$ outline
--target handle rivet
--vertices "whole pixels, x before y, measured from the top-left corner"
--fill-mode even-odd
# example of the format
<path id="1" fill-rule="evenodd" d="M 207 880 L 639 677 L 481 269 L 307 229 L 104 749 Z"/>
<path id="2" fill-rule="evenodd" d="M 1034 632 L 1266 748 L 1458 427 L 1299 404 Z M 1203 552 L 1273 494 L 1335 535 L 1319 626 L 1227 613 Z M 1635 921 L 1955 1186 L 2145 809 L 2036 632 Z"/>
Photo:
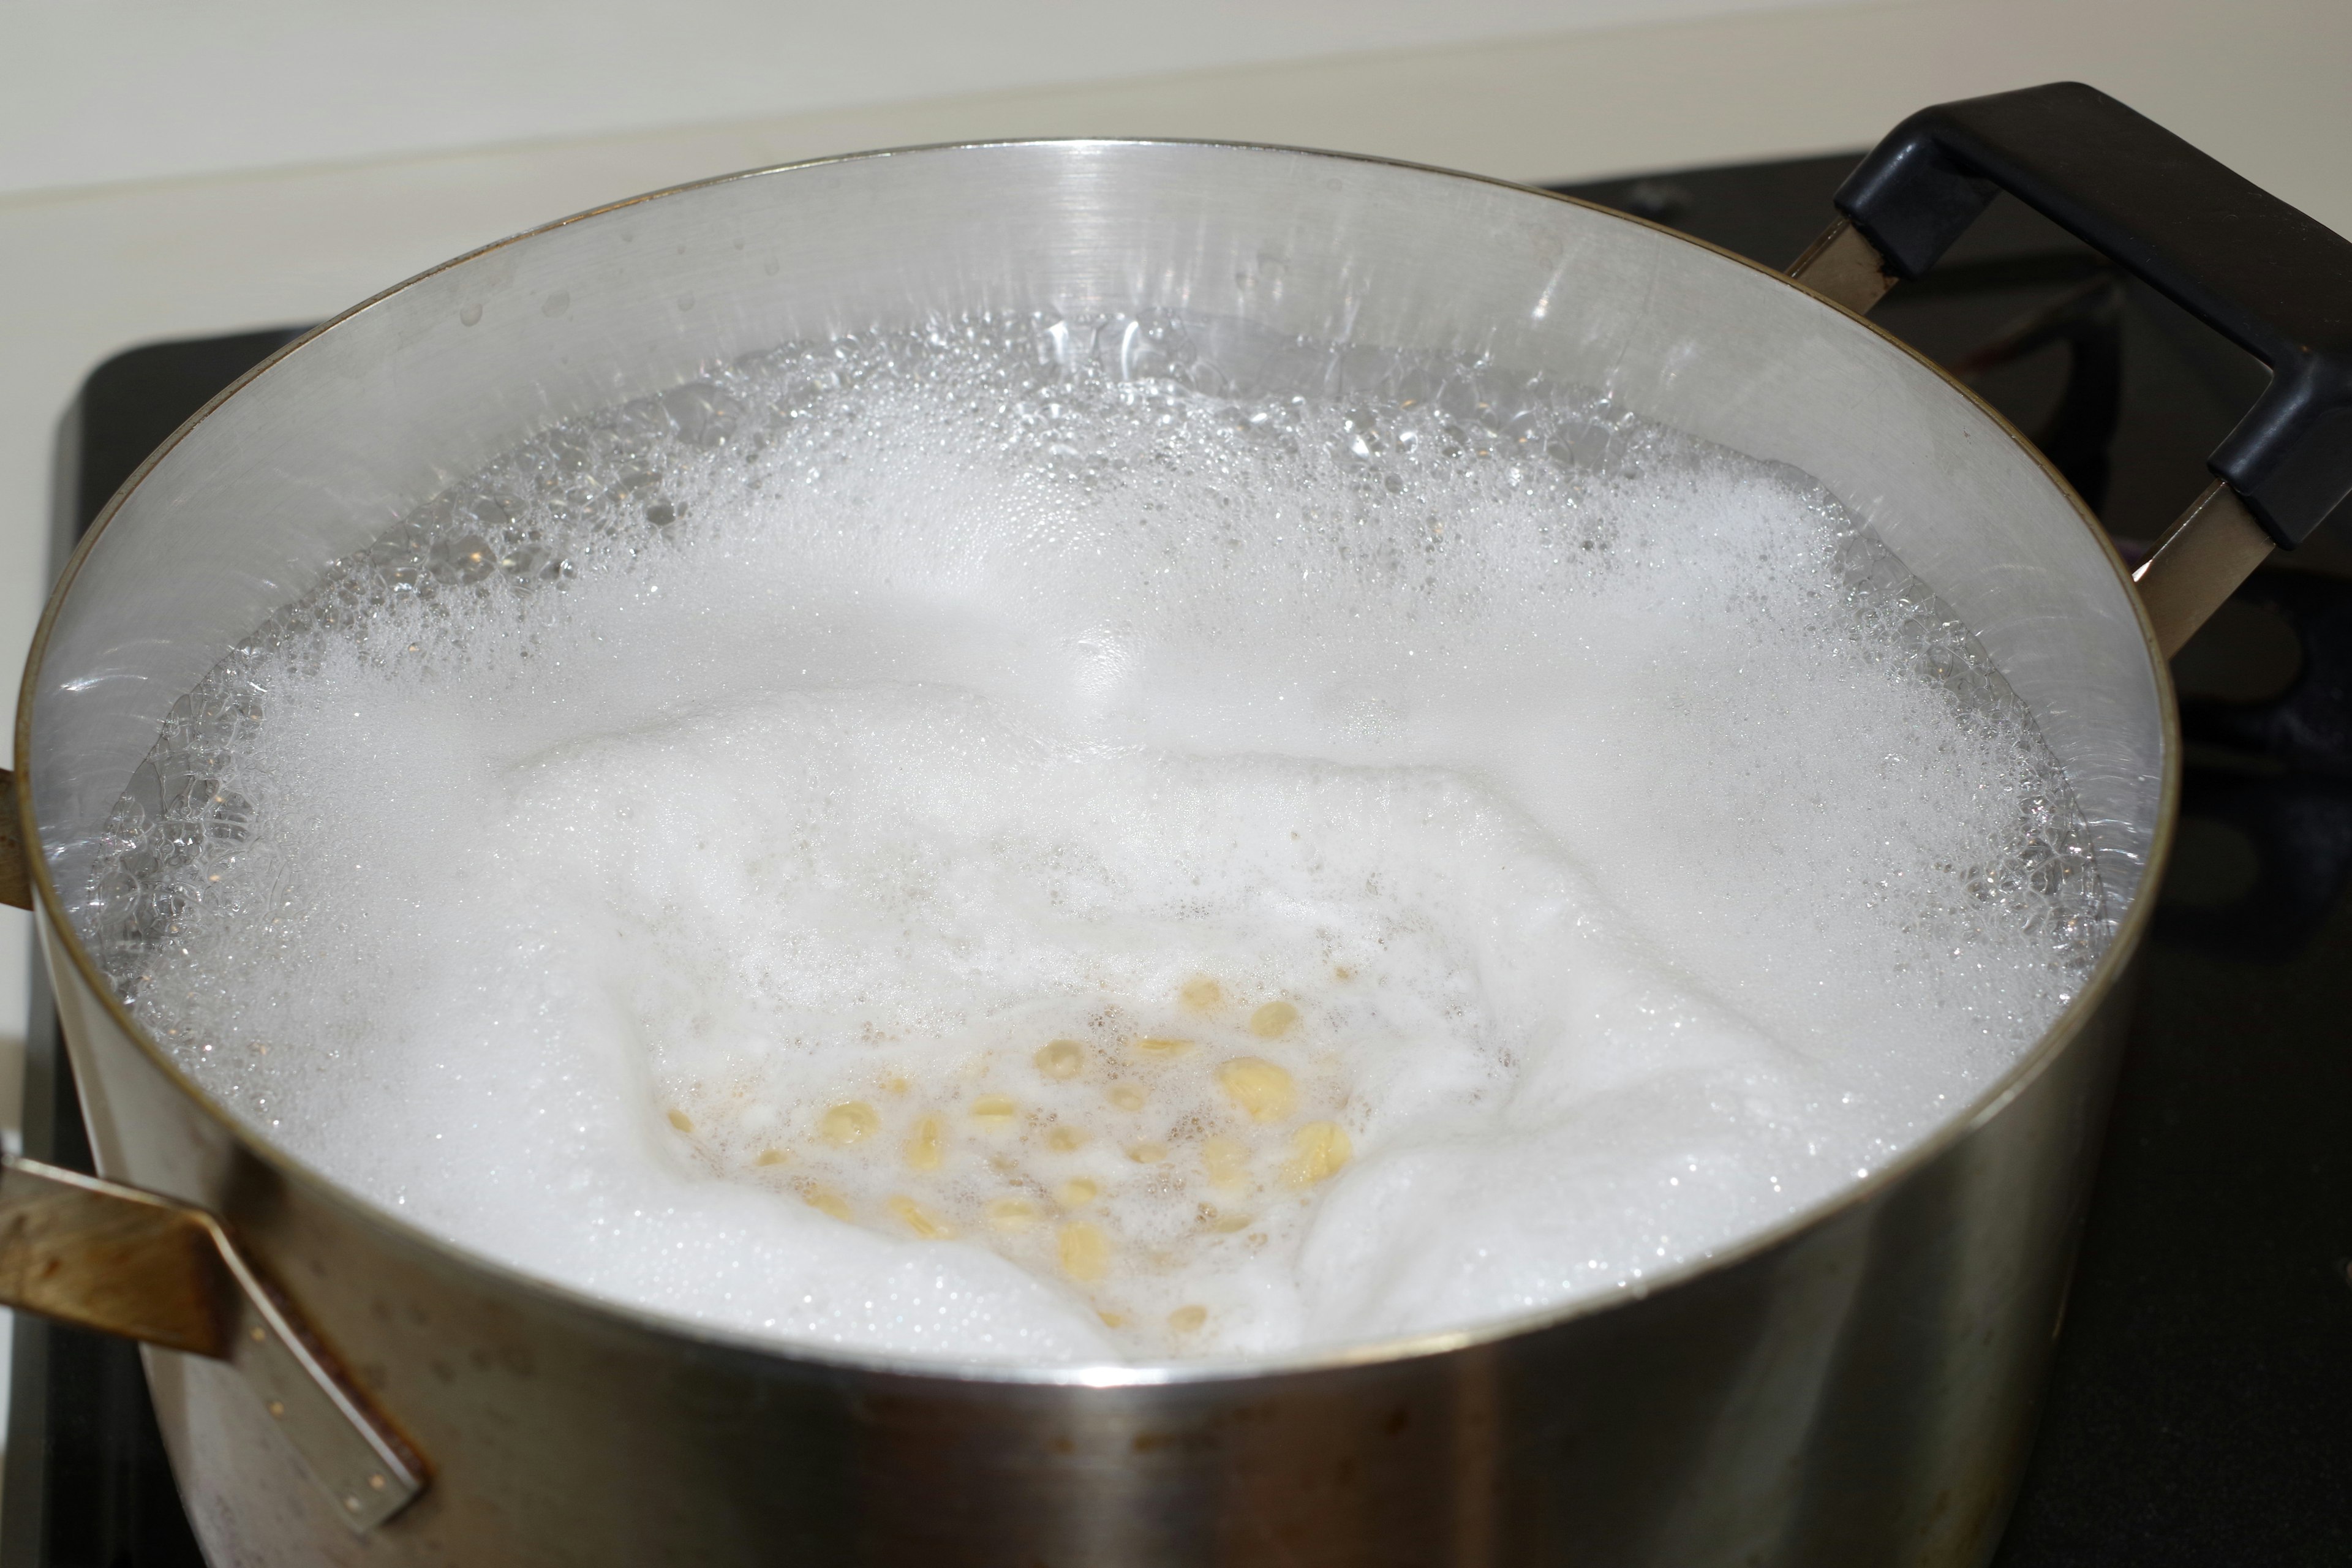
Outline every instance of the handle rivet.
<path id="1" fill-rule="evenodd" d="M 272 1416 L 276 1418 L 283 1418 L 285 1412 L 283 1402 L 273 1400 L 268 1403 L 268 1408 Z"/>

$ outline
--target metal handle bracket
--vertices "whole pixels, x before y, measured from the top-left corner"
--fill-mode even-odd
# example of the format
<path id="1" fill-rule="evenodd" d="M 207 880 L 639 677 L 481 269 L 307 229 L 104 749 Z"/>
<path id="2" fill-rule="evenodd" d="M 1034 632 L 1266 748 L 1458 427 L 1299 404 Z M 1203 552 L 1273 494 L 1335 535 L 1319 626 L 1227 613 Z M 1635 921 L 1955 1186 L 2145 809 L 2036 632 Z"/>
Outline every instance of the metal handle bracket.
<path id="1" fill-rule="evenodd" d="M 2250 574 L 2275 552 L 2275 543 L 2227 482 L 2217 478 L 2164 533 L 2132 575 L 2166 658 L 2174 656 Z"/>
<path id="2" fill-rule="evenodd" d="M 25 839 L 20 829 L 16 779 L 11 772 L 0 768 L 0 903 L 27 910 L 33 905 Z"/>
<path id="3" fill-rule="evenodd" d="M 227 1362 L 239 1372 L 355 1532 L 363 1532 L 399 1513 L 427 1484 L 426 1467 L 301 1328 L 293 1312 L 249 1266 L 219 1223 L 206 1212 L 103 1179 L 22 1159 L 0 1162 L 0 1303 L 92 1330 Z"/>
<path id="4" fill-rule="evenodd" d="M 1866 314 L 1899 280 L 1887 268 L 1880 253 L 1848 219 L 1838 217 L 1788 269 L 1788 275 L 1795 281 L 1856 313 Z"/>

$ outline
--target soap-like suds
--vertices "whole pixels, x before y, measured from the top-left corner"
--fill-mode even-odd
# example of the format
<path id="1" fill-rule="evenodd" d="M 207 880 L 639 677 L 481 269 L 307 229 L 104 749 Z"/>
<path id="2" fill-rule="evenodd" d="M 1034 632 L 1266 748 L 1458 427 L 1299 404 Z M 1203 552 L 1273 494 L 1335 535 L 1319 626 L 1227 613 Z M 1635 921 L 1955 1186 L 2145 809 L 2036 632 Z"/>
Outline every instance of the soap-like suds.
<path id="1" fill-rule="evenodd" d="M 210 1089 L 283 1147 L 434 1232 L 530 1271 L 657 1310 L 783 1339 L 997 1363 L 1259 1354 L 1453 1326 L 1620 1289 L 1727 1246 L 1878 1166 L 1973 1097 L 2071 998 L 2108 931 L 2086 833 L 2026 711 L 1950 614 L 1810 480 L 1639 422 L 1589 396 L 1482 370 L 1222 341 L 1206 322 L 1011 316 L 778 351 L 538 438 L 415 516 L 252 637 L 178 707 L 124 800 L 74 915 L 138 1015 Z"/>

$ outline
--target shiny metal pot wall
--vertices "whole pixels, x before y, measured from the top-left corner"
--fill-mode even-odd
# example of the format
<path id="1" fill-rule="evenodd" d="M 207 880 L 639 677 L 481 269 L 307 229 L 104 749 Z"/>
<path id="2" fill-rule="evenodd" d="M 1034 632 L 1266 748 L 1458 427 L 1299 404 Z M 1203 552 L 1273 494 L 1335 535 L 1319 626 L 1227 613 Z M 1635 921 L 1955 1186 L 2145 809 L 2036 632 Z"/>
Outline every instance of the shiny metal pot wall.
<path id="1" fill-rule="evenodd" d="M 719 181 L 607 208 L 488 248 L 407 283 L 292 347 L 189 426 L 118 500 L 60 587 L 28 669 L 18 747 L 48 960 L 101 1171 L 220 1216 L 219 1253 L 256 1271 L 217 1340 L 147 1353 L 163 1426 L 199 1534 L 218 1564 L 1110 1563 L 1973 1563 L 1990 1551 L 2027 1441 L 2117 1048 L 2126 974 L 2169 821 L 2175 749 L 2165 670 L 2122 567 L 2074 499 L 2005 424 L 1895 340 L 1789 280 L 1658 228 L 1520 188 L 1382 162 L 1243 146 L 1087 142 L 954 147 L 873 155 Z M 1255 1369 L 1135 1368 L 989 1376 L 739 1342 L 571 1295 L 436 1244 L 236 1125 L 137 1033 L 60 918 L 48 878 L 71 876 L 170 707 L 241 634 L 411 507 L 547 423 L 691 379 L 705 363 L 788 341 L 967 310 L 1174 308 L 1307 336 L 1465 355 L 1607 390 L 1622 407 L 1820 477 L 1967 617 L 2035 715 L 2078 790 L 2126 919 L 2095 979 L 2025 1060 L 1937 1137 L 1837 1202 L 1637 1299 Z M 373 1415 L 382 1442 L 341 1450 L 328 1426 Z M 300 1355 L 272 1369 L 233 1352 L 247 1334 Z M 289 1409 L 306 1374 L 328 1394 Z"/>

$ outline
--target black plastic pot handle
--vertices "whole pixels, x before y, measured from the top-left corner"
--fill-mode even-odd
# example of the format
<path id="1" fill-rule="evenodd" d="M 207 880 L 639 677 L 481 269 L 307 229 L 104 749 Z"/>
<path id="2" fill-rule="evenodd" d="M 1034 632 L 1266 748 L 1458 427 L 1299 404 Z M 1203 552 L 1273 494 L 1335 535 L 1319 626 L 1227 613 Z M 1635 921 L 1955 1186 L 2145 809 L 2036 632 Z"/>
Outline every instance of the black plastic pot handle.
<path id="1" fill-rule="evenodd" d="M 2056 83 L 1925 109 L 1899 124 L 1845 181 L 1834 205 L 1879 253 L 1886 271 L 1905 279 L 1923 276 L 2000 190 L 2011 193 L 2263 360 L 2273 373 L 2270 385 L 2209 461 L 2279 545 L 2296 545 L 2352 492 L 2352 244 L 2125 105 L 2082 83 Z"/>

